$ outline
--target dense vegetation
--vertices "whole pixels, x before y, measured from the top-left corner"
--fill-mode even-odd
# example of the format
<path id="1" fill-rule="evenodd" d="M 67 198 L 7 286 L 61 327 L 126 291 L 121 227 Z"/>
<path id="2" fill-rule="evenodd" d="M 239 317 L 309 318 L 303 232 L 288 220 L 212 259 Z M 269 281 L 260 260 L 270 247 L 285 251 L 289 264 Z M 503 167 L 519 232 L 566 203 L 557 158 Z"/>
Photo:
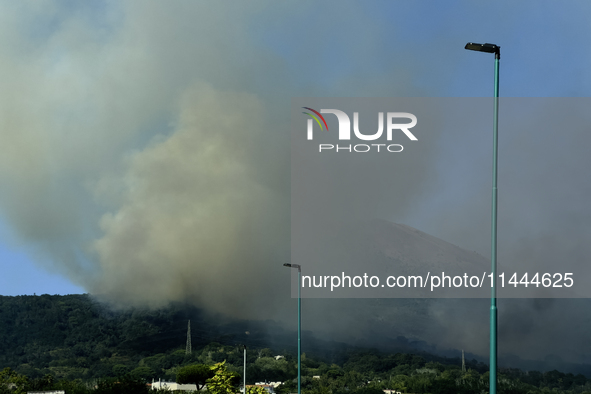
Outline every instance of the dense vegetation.
<path id="1" fill-rule="evenodd" d="M 211 365 L 225 361 L 229 374 L 242 376 L 243 350 L 237 343 L 247 343 L 247 384 L 263 381 L 286 382 L 276 390 L 281 394 L 296 392 L 297 361 L 295 349 L 288 346 L 276 347 L 265 334 L 264 329 L 252 322 L 213 324 L 214 319 L 193 308 L 178 305 L 159 311 L 135 310 L 114 312 L 95 302 L 87 295 L 61 296 L 42 296 L 0 297 L 0 394 L 7 391 L 24 392 L 28 390 L 65 389 L 68 394 L 107 393 L 147 393 L 146 382 L 161 379 L 174 380 L 185 371 L 198 371 L 199 367 L 185 368 L 191 365 Z M 459 359 L 449 359 L 427 354 L 383 353 L 373 350 L 331 346 L 308 346 L 309 351 L 302 357 L 302 385 L 304 394 L 383 394 L 383 388 L 412 393 L 479 393 L 488 391 L 488 367 L 474 360 L 468 361 L 466 371 L 461 370 Z M 499 393 L 591 393 L 591 382 L 584 376 L 551 371 L 545 373 L 502 368 L 499 379 Z M 192 321 L 193 352 L 187 355 L 184 348 L 187 319 Z M 288 333 L 289 342 L 293 343 L 293 334 Z"/>

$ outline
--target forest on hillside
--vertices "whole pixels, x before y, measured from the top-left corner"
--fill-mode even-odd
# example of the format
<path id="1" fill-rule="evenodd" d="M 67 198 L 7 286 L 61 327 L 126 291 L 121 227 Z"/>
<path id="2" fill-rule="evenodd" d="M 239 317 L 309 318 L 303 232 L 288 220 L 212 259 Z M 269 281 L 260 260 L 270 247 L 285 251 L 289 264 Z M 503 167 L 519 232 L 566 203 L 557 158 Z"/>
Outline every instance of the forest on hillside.
<path id="1" fill-rule="evenodd" d="M 159 379 L 175 381 L 181 368 L 195 364 L 211 366 L 224 361 L 229 372 L 241 377 L 235 383 L 235 393 L 243 372 L 243 344 L 247 345 L 247 384 L 263 381 L 279 381 L 285 383 L 277 388 L 279 394 L 296 392 L 297 360 L 294 333 L 284 332 L 277 326 L 272 327 L 274 338 L 269 337 L 266 328 L 273 322 L 224 322 L 193 307 L 177 304 L 161 310 L 139 310 L 113 311 L 95 301 L 87 295 L 43 296 L 0 297 L 0 394 L 11 386 L 13 394 L 34 390 L 67 388 L 67 393 L 147 392 L 146 384 Z M 345 346 L 341 344 L 309 341 L 302 357 L 302 389 L 305 394 L 383 394 L 383 389 L 393 389 L 408 393 L 479 393 L 488 391 L 488 366 L 475 360 L 467 360 L 464 371 L 459 358 L 447 358 L 425 353 L 391 353 Z M 498 393 L 591 393 L 591 381 L 583 375 L 554 371 L 544 372 L 500 369 Z M 191 323 L 192 352 L 187 353 L 185 348 L 188 319 Z"/>

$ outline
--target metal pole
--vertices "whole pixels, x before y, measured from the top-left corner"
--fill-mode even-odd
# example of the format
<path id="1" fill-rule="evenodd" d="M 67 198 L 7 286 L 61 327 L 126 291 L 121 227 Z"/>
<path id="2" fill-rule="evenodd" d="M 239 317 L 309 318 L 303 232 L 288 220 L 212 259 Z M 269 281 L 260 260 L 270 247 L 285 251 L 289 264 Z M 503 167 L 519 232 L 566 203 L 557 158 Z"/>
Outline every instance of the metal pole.
<path id="1" fill-rule="evenodd" d="M 301 394 L 301 269 L 302 268 L 298 267 L 298 394 Z"/>
<path id="2" fill-rule="evenodd" d="M 292 268 L 297 268 L 298 272 L 298 394 L 301 394 L 301 265 L 295 264 L 285 263 L 284 266 Z"/>
<path id="3" fill-rule="evenodd" d="M 491 272 L 493 277 L 491 293 L 490 324 L 490 365 L 489 382 L 491 394 L 496 394 L 497 390 L 497 293 L 496 289 L 497 269 L 497 197 L 498 191 L 497 187 L 498 145 L 498 117 L 499 95 L 499 70 L 500 52 L 495 52 L 495 58 L 494 81 L 494 109 L 493 132 L 493 172 L 492 187 L 491 242 Z"/>
<path id="4" fill-rule="evenodd" d="M 243 377 L 243 382 L 244 394 L 247 394 L 246 381 L 246 368 L 247 362 L 246 345 L 242 345 L 244 346 L 244 359 L 243 366 L 244 370 Z"/>

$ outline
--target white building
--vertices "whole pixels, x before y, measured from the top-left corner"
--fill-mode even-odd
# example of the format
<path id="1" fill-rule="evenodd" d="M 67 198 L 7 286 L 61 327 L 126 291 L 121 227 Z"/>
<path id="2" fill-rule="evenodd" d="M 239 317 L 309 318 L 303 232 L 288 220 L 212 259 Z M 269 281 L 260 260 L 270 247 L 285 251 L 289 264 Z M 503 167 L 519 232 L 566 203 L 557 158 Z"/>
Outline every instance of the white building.
<path id="1" fill-rule="evenodd" d="M 197 390 L 196 384 L 181 384 L 174 382 L 165 382 L 159 381 L 157 382 L 153 382 L 151 386 L 151 390 L 156 390 L 161 388 L 167 390 L 174 391 L 178 390 L 192 392 Z"/>
<path id="2" fill-rule="evenodd" d="M 280 382 L 279 381 L 275 382 L 258 382 L 254 384 L 258 386 L 263 386 L 268 385 L 274 387 L 272 388 L 276 388 L 282 384 L 284 382 Z"/>
<path id="3" fill-rule="evenodd" d="M 247 388 L 252 387 L 261 387 L 265 389 L 269 394 L 275 394 L 275 390 L 274 389 L 278 386 L 282 384 L 282 382 L 272 382 L 268 383 L 262 382 L 257 382 L 259 383 L 255 383 L 255 385 L 248 385 L 246 386 Z M 241 388 L 240 392 L 244 392 L 245 391 Z"/>
<path id="4" fill-rule="evenodd" d="M 61 390 L 55 390 L 51 391 L 28 391 L 27 394 L 65 394 L 65 391 Z"/>

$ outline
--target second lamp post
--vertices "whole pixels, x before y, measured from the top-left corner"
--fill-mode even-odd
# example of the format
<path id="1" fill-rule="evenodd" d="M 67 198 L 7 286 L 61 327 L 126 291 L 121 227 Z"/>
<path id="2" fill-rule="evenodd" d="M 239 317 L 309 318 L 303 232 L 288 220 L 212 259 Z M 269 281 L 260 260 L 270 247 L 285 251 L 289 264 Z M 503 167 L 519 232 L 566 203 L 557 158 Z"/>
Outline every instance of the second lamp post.
<path id="1" fill-rule="evenodd" d="M 301 266 L 297 264 L 293 264 L 285 263 L 284 266 L 297 269 L 298 271 L 298 394 L 301 394 Z"/>

